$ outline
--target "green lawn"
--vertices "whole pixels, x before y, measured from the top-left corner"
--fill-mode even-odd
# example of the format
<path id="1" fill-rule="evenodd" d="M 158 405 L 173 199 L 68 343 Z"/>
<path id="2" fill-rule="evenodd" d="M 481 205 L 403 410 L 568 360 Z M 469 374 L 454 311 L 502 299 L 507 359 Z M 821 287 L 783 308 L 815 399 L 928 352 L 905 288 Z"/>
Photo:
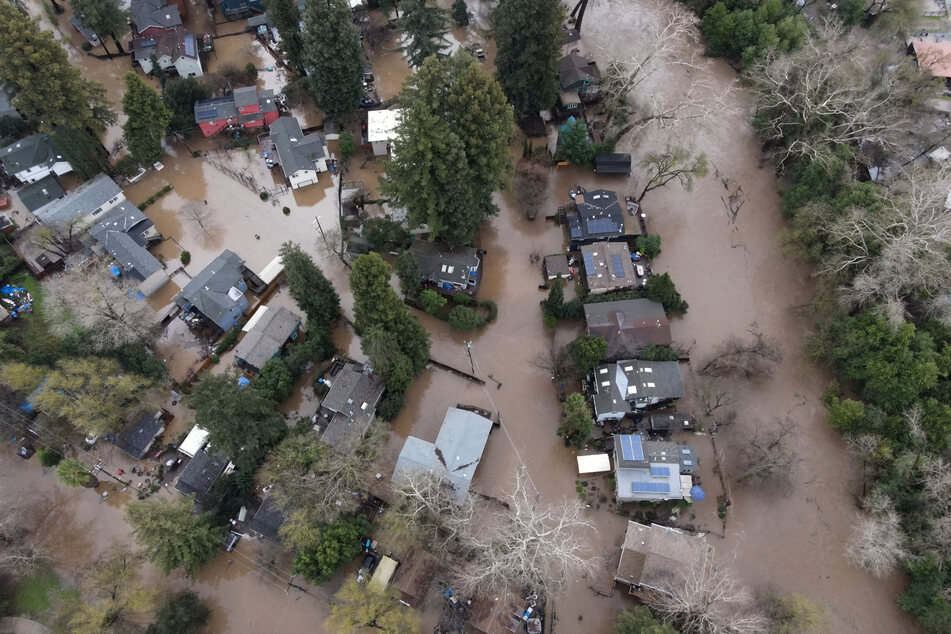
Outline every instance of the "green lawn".
<path id="1" fill-rule="evenodd" d="M 30 615 L 34 616 L 46 611 L 52 604 L 54 591 L 60 588 L 60 581 L 50 567 L 46 565 L 40 565 L 29 575 L 21 580 L 17 585 L 14 596 L 13 605 L 16 614 Z"/>

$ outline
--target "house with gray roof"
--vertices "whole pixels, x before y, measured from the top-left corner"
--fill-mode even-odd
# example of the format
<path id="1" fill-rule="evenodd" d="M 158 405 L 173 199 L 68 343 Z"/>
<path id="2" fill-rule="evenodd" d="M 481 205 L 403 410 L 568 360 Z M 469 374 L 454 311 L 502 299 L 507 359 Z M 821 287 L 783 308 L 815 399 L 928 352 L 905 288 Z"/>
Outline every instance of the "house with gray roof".
<path id="1" fill-rule="evenodd" d="M 175 489 L 184 495 L 193 495 L 198 502 L 202 501 L 214 483 L 225 471 L 229 463 L 212 452 L 210 447 L 206 447 L 204 450 L 196 452 L 183 470 L 175 484 Z"/>
<path id="2" fill-rule="evenodd" d="M 596 63 L 576 53 L 571 53 L 560 59 L 558 63 L 559 82 L 561 91 L 568 92 L 575 92 L 585 101 L 595 98 L 600 90 L 600 73 Z"/>
<path id="3" fill-rule="evenodd" d="M 672 344 L 670 326 L 661 303 L 645 298 L 607 302 L 590 303 L 583 305 L 588 334 L 603 337 L 607 343 L 606 360 L 629 358 L 649 344 L 663 346 Z"/>
<path id="4" fill-rule="evenodd" d="M 279 164 L 292 189 L 295 189 L 318 183 L 318 173 L 327 170 L 327 161 L 329 153 L 326 139 L 323 134 L 316 133 L 305 136 L 296 118 L 285 116 L 277 119 L 270 125 L 270 136 L 262 140 L 262 150 L 266 151 L 269 164 Z"/>
<path id="5" fill-rule="evenodd" d="M 714 550 L 703 535 L 693 535 L 675 528 L 654 524 L 649 526 L 629 521 L 614 581 L 628 586 L 630 594 L 644 598 L 657 591 L 665 591 L 672 587 L 682 587 L 687 579 L 704 579 L 712 569 Z"/>
<path id="6" fill-rule="evenodd" d="M 151 36 L 163 32 L 168 32 L 183 29 L 180 10 L 175 4 L 170 5 L 164 0 L 132 0 L 131 5 L 132 21 L 135 33 L 140 36 Z"/>
<path id="7" fill-rule="evenodd" d="M 258 372 L 271 359 L 279 356 L 287 342 L 296 339 L 302 323 L 302 317 L 283 307 L 273 308 L 261 306 L 242 329 L 246 333 L 235 348 L 235 357 L 239 366 Z"/>
<path id="8" fill-rule="evenodd" d="M 199 77 L 203 75 L 203 71 L 199 55 L 198 46 L 195 34 L 189 31 L 176 30 L 148 36 L 133 38 L 131 45 L 133 58 L 141 67 L 144 73 L 151 74 L 155 71 L 153 58 L 161 70 L 172 71 L 180 77 Z"/>
<path id="9" fill-rule="evenodd" d="M 156 410 L 143 410 L 136 413 L 128 425 L 118 434 L 113 442 L 118 448 L 134 459 L 139 460 L 143 459 L 153 444 L 155 440 L 164 430 L 169 420 L 173 417 L 171 413 L 164 409 Z"/>
<path id="10" fill-rule="evenodd" d="M 269 491 L 265 495 L 260 506 L 246 527 L 254 535 L 258 537 L 268 538 L 274 541 L 280 541 L 280 528 L 286 519 L 286 515 L 279 505 L 275 496 Z"/>
<path id="11" fill-rule="evenodd" d="M 49 135 L 44 133 L 38 133 L 19 140 L 0 150 L 0 166 L 7 175 L 25 184 L 33 183 L 52 174 L 59 176 L 72 171 L 72 167 L 55 145 Z"/>
<path id="12" fill-rule="evenodd" d="M 235 88 L 231 95 L 198 101 L 194 105 L 195 120 L 205 137 L 210 137 L 222 130 L 235 128 L 250 129 L 266 127 L 275 122 L 280 115 L 274 90 L 260 90 L 254 86 Z"/>
<path id="13" fill-rule="evenodd" d="M 462 246 L 451 248 L 443 244 L 422 240 L 414 240 L 410 247 L 410 251 L 418 262 L 423 278 L 424 285 L 440 292 L 465 292 L 471 295 L 477 290 L 480 268 L 482 264 L 478 249 Z"/>
<path id="14" fill-rule="evenodd" d="M 320 380 L 331 387 L 322 402 L 315 421 L 321 432 L 321 439 L 330 446 L 341 452 L 352 451 L 363 438 L 371 423 L 383 394 L 384 388 L 382 381 L 374 375 L 368 366 L 354 363 L 342 362 L 342 367 L 332 366 L 329 373 Z"/>
<path id="15" fill-rule="evenodd" d="M 150 296 L 168 281 L 168 276 L 163 265 L 146 249 L 147 245 L 161 239 L 152 222 L 136 207 L 126 200 L 97 220 L 89 232 L 97 242 L 96 246 L 113 257 L 120 274 L 135 282 L 138 289 L 144 296 Z"/>
<path id="16" fill-rule="evenodd" d="M 589 381 L 589 392 L 597 421 L 620 420 L 627 414 L 675 399 L 684 398 L 684 389 L 678 361 L 621 360 L 615 363 L 607 363 L 596 366 Z"/>
<path id="17" fill-rule="evenodd" d="M 46 226 L 62 226 L 76 221 L 76 228 L 87 228 L 105 213 L 109 211 L 125 200 L 125 196 L 119 187 L 107 174 L 101 173 L 68 193 L 66 196 L 35 212 L 37 219 Z"/>
<path id="18" fill-rule="evenodd" d="M 453 487 L 460 502 L 465 499 L 486 445 L 493 424 L 491 420 L 471 411 L 458 408 L 449 408 L 435 442 L 429 442 L 413 436 L 407 437 L 398 459 L 392 479 L 397 482 L 402 472 L 409 470 L 420 470 L 440 475 Z"/>
<path id="19" fill-rule="evenodd" d="M 602 190 L 585 191 L 576 198 L 574 208 L 569 210 L 566 215 L 570 246 L 572 250 L 577 250 L 583 245 L 601 241 L 616 241 L 625 239 L 625 226 L 623 212 L 617 198 L 616 192 L 600 189 Z"/>
<path id="20" fill-rule="evenodd" d="M 34 214 L 53 202 L 64 197 L 65 193 L 56 178 L 51 174 L 20 188 L 17 193 L 21 201 L 28 211 Z"/>
<path id="21" fill-rule="evenodd" d="M 243 272 L 244 261 L 230 250 L 225 250 L 201 271 L 181 290 L 171 300 L 184 310 L 180 317 L 193 328 L 208 326 L 226 331 L 236 324 L 250 305 L 245 293 L 248 289 Z"/>
<path id="22" fill-rule="evenodd" d="M 640 435 L 632 434 L 614 436 L 614 460 L 617 499 L 622 502 L 633 501 L 658 501 L 682 499 L 689 494 L 692 484 L 690 473 L 696 470 L 696 447 L 668 442 L 644 440 Z M 687 462 L 686 470 L 682 465 L 682 460 Z"/>

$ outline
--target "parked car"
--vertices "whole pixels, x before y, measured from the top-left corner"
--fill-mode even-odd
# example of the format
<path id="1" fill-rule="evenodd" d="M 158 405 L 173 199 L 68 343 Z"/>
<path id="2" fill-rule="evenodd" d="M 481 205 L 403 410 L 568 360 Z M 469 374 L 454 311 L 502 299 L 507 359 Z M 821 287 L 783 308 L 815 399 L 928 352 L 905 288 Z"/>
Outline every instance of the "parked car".
<path id="1" fill-rule="evenodd" d="M 380 561 L 379 555 L 374 551 L 367 550 L 362 565 L 358 572 L 357 579 L 358 583 L 363 583 L 370 577 Z"/>

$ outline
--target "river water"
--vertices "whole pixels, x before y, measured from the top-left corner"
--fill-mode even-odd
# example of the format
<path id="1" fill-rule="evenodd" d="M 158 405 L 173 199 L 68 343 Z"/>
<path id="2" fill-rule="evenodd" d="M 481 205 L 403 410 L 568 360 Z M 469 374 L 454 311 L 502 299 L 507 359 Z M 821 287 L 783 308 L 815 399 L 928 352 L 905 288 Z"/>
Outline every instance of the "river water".
<path id="1" fill-rule="evenodd" d="M 712 498 L 692 508 L 691 523 L 707 531 L 719 555 L 732 559 L 740 578 L 753 588 L 772 583 L 783 592 L 802 592 L 829 611 L 828 632 L 902 632 L 914 628 L 893 602 L 903 579 L 878 581 L 847 564 L 842 553 L 854 515 L 857 474 L 838 436 L 825 421 L 819 399 L 829 376 L 803 359 L 802 345 L 810 324 L 792 311 L 807 301 L 812 289 L 807 266 L 783 256 L 777 238 L 783 226 L 773 173 L 766 167 L 747 121 L 748 104 L 739 92 L 714 122 L 680 131 L 672 141 L 708 155 L 716 171 L 687 192 L 672 188 L 651 192 L 644 202 L 651 231 L 662 234 L 664 249 L 654 269 L 670 272 L 691 308 L 685 317 L 672 320 L 673 335 L 697 360 L 707 356 L 723 338 L 755 328 L 779 342 L 785 358 L 772 378 L 739 388 L 738 423 L 720 433 L 717 446 L 729 456 L 730 446 L 760 422 L 788 416 L 797 422 L 794 444 L 801 461 L 794 487 L 782 497 L 733 486 L 725 536 Z M 499 319 L 481 332 L 458 334 L 433 317 L 420 315 L 433 337 L 432 357 L 443 363 L 497 379 L 480 386 L 432 366 L 423 372 L 408 392 L 406 409 L 393 424 L 381 466 L 387 474 L 408 434 L 434 440 L 447 407 L 465 403 L 498 412 L 504 425 L 491 434 L 474 487 L 493 496 L 506 492 L 515 469 L 524 464 L 543 502 L 575 496 L 575 458 L 556 434 L 560 412 L 554 384 L 536 360 L 554 345 L 562 345 L 581 332 L 581 325 L 560 325 L 553 334 L 543 328 L 538 303 L 544 296 L 540 268 L 528 256 L 563 252 L 563 230 L 549 221 L 524 219 L 510 194 L 496 196 L 501 212 L 481 230 L 477 244 L 487 252 L 480 297 L 499 304 Z M 320 230 L 336 227 L 335 181 L 324 173 L 319 185 L 283 195 L 275 206 L 179 144 L 172 144 L 163 169 L 124 191 L 137 204 L 168 183 L 175 189 L 145 211 L 167 239 L 157 251 L 169 263 L 185 248 L 192 253 L 192 263 L 150 302 L 161 311 L 176 289 L 225 248 L 233 249 L 257 272 L 273 258 L 283 240 L 295 240 L 316 257 L 340 292 L 345 313 L 353 316 L 346 269 L 320 246 Z M 321 631 L 325 591 L 286 594 L 287 556 L 244 541 L 234 556 L 222 556 L 193 582 L 155 575 L 156 583 L 170 587 L 189 582 L 215 609 L 212 632 Z M 41 476 L 38 464 L 0 456 L 0 473 L 10 489 L 29 493 L 40 534 L 65 574 L 77 571 L 113 540 L 129 540 L 118 493 L 101 505 L 93 492 L 63 490 L 49 473 Z M 589 552 L 602 560 L 597 576 L 579 581 L 554 602 L 557 632 L 608 632 L 619 610 L 632 604 L 621 592 L 608 599 L 591 590 L 608 591 L 626 520 L 604 507 L 587 511 L 596 528 Z M 589 54 L 604 68 L 610 59 L 636 52 L 643 25 L 661 12 L 664 4 L 651 2 L 599 2 L 589 5 L 584 36 Z M 567 188 L 576 184 L 633 193 L 637 178 L 600 178 L 575 168 L 553 168 L 546 214 L 567 203 Z M 105 61 L 81 54 L 72 28 L 60 17 L 59 26 L 69 39 L 71 59 L 83 67 L 84 75 L 104 82 L 114 103 L 119 104 L 128 59 Z M 173 325 L 156 347 L 178 379 L 196 362 L 200 354 Z M 269 67 L 265 52 L 243 35 L 219 39 L 217 64 L 233 59 Z M 396 52 L 371 57 L 384 98 L 395 92 L 408 70 Z M 273 179 L 253 150 L 215 157 L 221 166 L 271 186 Z M 620 144 L 637 159 L 670 140 L 666 133 L 649 132 Z M 724 211 L 722 178 L 740 185 L 747 201 L 733 224 Z M 187 201 L 208 202 L 208 232 L 183 219 L 179 211 Z M 681 94 L 692 76 L 676 70 L 646 89 Z M 713 61 L 706 78 L 725 90 L 736 78 L 725 63 Z M 334 341 L 352 356 L 360 357 L 358 339 L 340 327 Z M 699 437 L 705 486 L 714 481 L 708 445 Z M 308 412 L 314 405 L 302 391 L 284 411 Z M 478 2 L 473 37 L 482 38 L 487 6 Z M 373 161 L 362 169 L 372 185 L 382 165 Z M 280 80 L 274 70 L 259 74 L 261 87 Z M 215 148 L 214 141 L 191 140 L 200 149 Z M 117 139 L 118 128 L 109 129 L 107 145 Z M 691 412 L 689 398 L 679 408 Z M 471 341 L 472 367 L 465 342 Z"/>

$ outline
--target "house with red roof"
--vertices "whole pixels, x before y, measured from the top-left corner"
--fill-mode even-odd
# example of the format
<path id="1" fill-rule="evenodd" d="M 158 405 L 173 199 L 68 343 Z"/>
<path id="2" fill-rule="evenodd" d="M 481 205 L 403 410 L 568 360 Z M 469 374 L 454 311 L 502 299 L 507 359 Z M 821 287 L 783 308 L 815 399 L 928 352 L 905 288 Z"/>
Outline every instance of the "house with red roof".
<path id="1" fill-rule="evenodd" d="M 194 106 L 195 120 L 206 137 L 213 136 L 222 130 L 235 128 L 250 129 L 269 127 L 280 115 L 273 90 L 260 90 L 253 86 L 234 89 L 232 95 L 199 101 Z"/>

